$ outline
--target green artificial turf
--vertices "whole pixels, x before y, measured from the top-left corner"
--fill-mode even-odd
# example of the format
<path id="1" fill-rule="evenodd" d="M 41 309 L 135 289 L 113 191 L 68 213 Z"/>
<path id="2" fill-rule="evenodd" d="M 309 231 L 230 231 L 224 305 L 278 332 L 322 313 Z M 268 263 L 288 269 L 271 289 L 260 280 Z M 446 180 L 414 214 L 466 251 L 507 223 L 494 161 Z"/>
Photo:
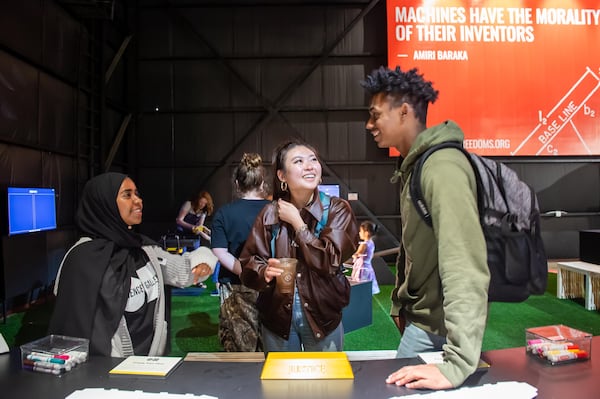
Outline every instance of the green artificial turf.
<path id="1" fill-rule="evenodd" d="M 487 326 L 484 334 L 483 347 L 484 351 L 525 345 L 525 328 L 556 324 L 562 324 L 600 336 L 600 312 L 585 310 L 582 299 L 556 299 L 556 275 L 549 272 L 548 290 L 544 295 L 531 297 L 522 303 L 494 303 L 490 304 Z M 208 288 L 196 296 L 173 296 L 171 310 L 171 355 L 184 355 L 188 352 L 214 352 L 223 350 L 218 341 L 218 320 L 219 298 L 208 295 L 215 285 L 207 281 Z M 372 308 L 372 325 L 345 334 L 345 351 L 361 350 L 395 350 L 401 337 L 389 315 L 390 303 L 390 293 L 393 287 L 389 285 L 380 285 L 381 292 L 373 297 Z M 51 302 L 32 305 L 24 311 L 10 315 L 4 324 L 0 324 L 0 331 L 11 348 L 44 336 L 51 311 Z"/>

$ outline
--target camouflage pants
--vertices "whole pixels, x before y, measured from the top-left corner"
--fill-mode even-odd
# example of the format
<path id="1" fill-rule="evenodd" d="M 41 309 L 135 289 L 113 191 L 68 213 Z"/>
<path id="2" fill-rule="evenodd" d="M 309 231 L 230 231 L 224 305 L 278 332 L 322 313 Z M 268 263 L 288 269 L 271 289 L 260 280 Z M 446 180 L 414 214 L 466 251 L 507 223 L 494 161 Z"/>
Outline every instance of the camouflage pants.
<path id="1" fill-rule="evenodd" d="M 249 352 L 262 351 L 262 344 L 260 336 L 260 327 L 258 317 L 258 312 L 255 305 L 258 296 L 258 292 L 242 285 L 221 284 L 220 291 L 221 303 L 219 317 L 219 340 L 226 352 Z"/>

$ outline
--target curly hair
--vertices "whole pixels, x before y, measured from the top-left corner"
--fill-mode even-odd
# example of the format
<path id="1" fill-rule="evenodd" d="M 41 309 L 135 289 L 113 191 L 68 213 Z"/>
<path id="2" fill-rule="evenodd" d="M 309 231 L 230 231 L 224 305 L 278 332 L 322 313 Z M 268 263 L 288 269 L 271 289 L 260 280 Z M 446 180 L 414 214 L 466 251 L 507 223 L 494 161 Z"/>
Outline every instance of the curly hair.
<path id="1" fill-rule="evenodd" d="M 393 70 L 382 66 L 368 75 L 365 80 L 360 82 L 361 86 L 369 93 L 373 95 L 384 93 L 393 99 L 392 106 L 395 107 L 402 105 L 402 103 L 408 103 L 414 108 L 416 117 L 421 123 L 425 124 L 426 122 L 428 103 L 433 103 L 437 100 L 439 92 L 433 88 L 431 81 L 426 81 L 416 67 L 405 72 L 398 66 Z"/>

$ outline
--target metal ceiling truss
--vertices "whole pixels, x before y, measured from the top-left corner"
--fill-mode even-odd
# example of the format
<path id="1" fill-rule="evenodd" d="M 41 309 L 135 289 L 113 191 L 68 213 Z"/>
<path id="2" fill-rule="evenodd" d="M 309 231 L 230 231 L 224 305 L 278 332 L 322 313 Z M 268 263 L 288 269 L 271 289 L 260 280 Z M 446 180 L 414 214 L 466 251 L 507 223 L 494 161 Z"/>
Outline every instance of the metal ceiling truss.
<path id="1" fill-rule="evenodd" d="M 168 8 L 168 13 L 178 25 L 193 34 L 195 38 L 208 48 L 217 61 L 224 67 L 241 83 L 260 100 L 262 106 L 266 112 L 233 146 L 222 158 L 204 180 L 200 186 L 206 186 L 209 180 L 222 168 L 232 162 L 232 157 L 249 136 L 262 129 L 272 121 L 275 116 L 280 116 L 293 130 L 297 136 L 301 137 L 299 133 L 289 121 L 279 113 L 286 102 L 316 69 L 325 62 L 337 46 L 358 23 L 378 4 L 380 0 L 371 0 L 361 11 L 329 45 L 325 47 L 321 55 L 313 60 L 308 67 L 297 76 L 282 92 L 273 103 L 258 93 L 256 89 L 241 76 L 228 60 L 221 56 L 214 46 L 206 40 L 176 8 Z M 379 220 L 361 200 L 352 201 L 359 205 L 368 217 L 376 221 L 394 245 L 399 246 L 397 238 Z M 337 179 L 346 191 L 352 191 L 325 161 L 322 168 L 330 175 Z"/>

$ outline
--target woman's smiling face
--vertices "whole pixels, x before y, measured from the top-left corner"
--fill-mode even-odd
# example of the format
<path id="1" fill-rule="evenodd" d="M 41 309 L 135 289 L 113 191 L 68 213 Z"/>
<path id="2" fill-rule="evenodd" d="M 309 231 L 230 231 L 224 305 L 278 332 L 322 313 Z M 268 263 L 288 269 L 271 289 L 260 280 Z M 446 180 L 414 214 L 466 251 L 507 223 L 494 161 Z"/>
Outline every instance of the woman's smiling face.
<path id="1" fill-rule="evenodd" d="M 290 191 L 304 190 L 312 192 L 321 181 L 322 172 L 322 168 L 317 156 L 312 150 L 304 146 L 300 145 L 290 149 L 286 154 L 285 163 L 285 171 L 278 171 L 279 177 L 281 181 L 285 181 L 288 185 Z"/>
<path id="2" fill-rule="evenodd" d="M 142 215 L 143 203 L 136 186 L 132 179 L 129 178 L 125 178 L 120 186 L 116 201 L 120 215 L 123 221 L 129 226 L 140 224 L 142 221 Z"/>

